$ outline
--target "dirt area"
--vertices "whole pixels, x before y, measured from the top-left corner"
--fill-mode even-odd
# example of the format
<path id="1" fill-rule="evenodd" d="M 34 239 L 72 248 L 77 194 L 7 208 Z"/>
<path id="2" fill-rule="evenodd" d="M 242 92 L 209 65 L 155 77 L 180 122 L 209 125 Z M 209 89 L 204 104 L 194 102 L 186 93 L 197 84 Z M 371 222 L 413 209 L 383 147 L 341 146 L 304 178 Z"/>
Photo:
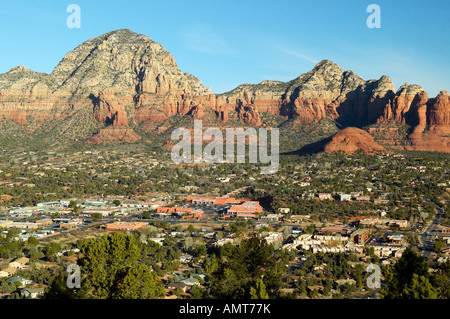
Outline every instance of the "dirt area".
<path id="1" fill-rule="evenodd" d="M 108 233 L 106 230 L 92 229 L 86 230 L 75 230 L 69 233 L 60 233 L 56 235 L 47 237 L 40 240 L 41 243 L 55 242 L 56 241 L 66 244 L 71 243 L 75 243 L 81 239 L 85 239 L 98 238 Z"/>
<path id="2" fill-rule="evenodd" d="M 191 224 L 187 222 L 185 223 L 180 223 L 176 225 L 181 225 L 183 232 L 185 229 L 186 231 L 190 224 L 191 225 L 195 228 L 193 229 L 197 231 L 204 229 L 211 230 L 211 231 L 216 230 L 218 230 L 222 228 L 223 224 L 219 223 L 200 223 L 196 222 Z"/>

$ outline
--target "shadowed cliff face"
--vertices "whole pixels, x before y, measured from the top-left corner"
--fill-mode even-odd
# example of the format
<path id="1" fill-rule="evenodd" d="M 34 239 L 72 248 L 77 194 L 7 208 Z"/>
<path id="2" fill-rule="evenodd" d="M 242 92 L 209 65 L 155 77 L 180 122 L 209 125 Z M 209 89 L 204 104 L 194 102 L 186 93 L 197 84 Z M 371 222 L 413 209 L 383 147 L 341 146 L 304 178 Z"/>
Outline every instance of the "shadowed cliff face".
<path id="1" fill-rule="evenodd" d="M 34 131 L 50 121 L 56 125 L 66 119 L 75 117 L 82 111 L 89 110 L 93 120 L 108 130 L 108 135 L 97 130 L 94 139 L 86 129 L 77 138 L 96 142 L 113 142 L 116 135 L 119 142 L 132 142 L 142 139 L 132 128 L 139 127 L 145 132 L 156 131 L 161 124 L 176 116 L 189 116 L 199 119 L 205 119 L 212 115 L 225 125 L 232 119 L 233 124 L 257 126 L 265 125 L 263 119 L 264 113 L 288 119 L 295 118 L 297 123 L 313 123 L 325 118 L 330 119 L 342 126 L 356 126 L 377 125 L 377 129 L 382 131 L 386 124 L 393 121 L 409 127 L 409 133 L 402 149 L 448 151 L 450 106 L 448 92 L 442 91 L 436 98 L 430 99 L 421 86 L 405 84 L 396 91 L 391 79 L 384 75 L 380 79 L 366 81 L 351 71 L 347 71 L 328 60 L 321 61 L 310 71 L 288 82 L 274 81 L 263 81 L 257 84 L 243 84 L 230 91 L 216 96 L 192 74 L 182 72 L 178 67 L 173 56 L 159 44 L 151 40 L 148 36 L 122 29 L 107 33 L 85 42 L 65 55 L 51 74 L 38 73 L 21 66 L 0 75 L 0 121 L 6 119 Z"/>

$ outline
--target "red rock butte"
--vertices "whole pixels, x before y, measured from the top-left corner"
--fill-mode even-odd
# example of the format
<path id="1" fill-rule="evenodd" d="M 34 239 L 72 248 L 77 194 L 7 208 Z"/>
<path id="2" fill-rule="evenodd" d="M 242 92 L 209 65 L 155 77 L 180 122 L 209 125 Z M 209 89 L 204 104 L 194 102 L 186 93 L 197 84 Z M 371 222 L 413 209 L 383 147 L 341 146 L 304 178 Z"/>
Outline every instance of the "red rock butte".
<path id="1" fill-rule="evenodd" d="M 350 153 L 361 150 L 367 153 L 372 154 L 377 152 L 381 152 L 385 150 L 385 148 L 375 142 L 373 137 L 367 132 L 361 129 L 353 127 L 349 127 L 340 131 L 334 135 L 331 139 L 324 147 L 324 152 L 337 152 L 341 151 L 343 152 Z"/>
<path id="2" fill-rule="evenodd" d="M 192 74 L 182 72 L 177 65 L 173 56 L 160 45 L 147 36 L 126 29 L 109 32 L 85 42 L 66 54 L 50 74 L 34 72 L 21 65 L 0 75 L 0 124 L 3 134 L 8 134 L 12 127 L 16 130 L 24 129 L 28 137 L 39 139 L 50 134 L 61 143 L 77 140 L 98 144 L 111 143 L 132 143 L 148 141 L 146 134 L 165 134 L 173 128 L 172 120 L 187 117 L 204 120 L 212 125 L 275 126 L 264 121 L 270 116 L 287 121 L 294 120 L 296 124 L 313 123 L 327 119 L 344 126 L 366 128 L 382 146 L 408 150 L 450 152 L 450 99 L 447 91 L 442 91 L 434 98 L 429 98 L 427 92 L 418 85 L 406 83 L 396 91 L 392 80 L 386 75 L 366 81 L 351 71 L 346 71 L 333 62 L 326 60 L 320 62 L 311 70 L 288 82 L 274 81 L 263 81 L 257 84 L 243 84 L 228 92 L 216 95 Z M 407 134 L 400 134 L 399 127 L 404 127 Z"/>

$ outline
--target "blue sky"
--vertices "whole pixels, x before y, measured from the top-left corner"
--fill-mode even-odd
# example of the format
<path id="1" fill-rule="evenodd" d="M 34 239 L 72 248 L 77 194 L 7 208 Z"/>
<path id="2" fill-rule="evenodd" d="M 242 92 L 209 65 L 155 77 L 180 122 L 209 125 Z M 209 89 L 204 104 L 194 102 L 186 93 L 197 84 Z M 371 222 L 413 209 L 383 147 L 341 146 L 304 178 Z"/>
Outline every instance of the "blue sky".
<path id="1" fill-rule="evenodd" d="M 178 0 L 116 1 L 46 0 L 42 1 L 1 0 L 0 5 L 0 31 L 2 46 L 0 53 L 0 74 L 18 65 L 23 65 L 36 71 L 50 73 L 66 53 L 85 41 L 109 31 L 124 28 L 147 35 L 164 46 L 175 58 L 181 70 L 195 75 L 215 93 L 221 93 L 232 89 L 241 83 L 257 83 L 263 80 L 275 80 L 288 81 L 310 70 L 319 60 L 328 59 L 338 64 L 345 70 L 351 70 L 365 79 L 378 79 L 383 75 L 388 75 L 393 79 L 396 89 L 405 82 L 422 85 L 432 98 L 441 90 L 450 91 L 450 1 L 442 0 L 421 1 L 369 0 L 319 0 L 313 1 L 289 0 Z M 65 21 L 70 14 L 66 12 L 67 5 L 74 3 L 81 7 L 81 29 L 69 29 Z M 381 12 L 381 28 L 368 29 L 366 21 L 371 13 L 366 12 L 367 6 L 373 3 L 379 5 Z"/>

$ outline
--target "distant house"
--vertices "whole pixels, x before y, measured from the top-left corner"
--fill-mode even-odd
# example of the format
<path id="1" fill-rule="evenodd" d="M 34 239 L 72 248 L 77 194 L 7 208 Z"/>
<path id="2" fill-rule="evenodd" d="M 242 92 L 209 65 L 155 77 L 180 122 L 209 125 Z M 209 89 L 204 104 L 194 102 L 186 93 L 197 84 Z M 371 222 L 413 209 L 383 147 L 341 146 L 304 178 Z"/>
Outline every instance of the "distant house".
<path id="1" fill-rule="evenodd" d="M 0 272 L 0 278 L 8 277 L 13 275 L 15 272 L 16 274 L 17 268 L 11 267 L 6 267 L 8 268 L 1 269 Z"/>
<path id="2" fill-rule="evenodd" d="M 368 229 L 359 229 L 355 231 L 350 234 L 350 240 L 355 243 L 358 244 L 364 244 L 369 238 L 372 232 L 372 229 L 370 228 Z"/>
<path id="3" fill-rule="evenodd" d="M 46 288 L 26 288 L 21 291 L 21 295 L 27 298 L 31 298 L 34 299 L 39 297 L 40 296 L 44 295 L 45 289 Z"/>
<path id="4" fill-rule="evenodd" d="M 157 243 L 162 246 L 163 244 L 163 242 L 165 238 L 163 237 L 158 237 L 154 238 L 148 238 L 148 240 L 153 242 Z"/>
<path id="5" fill-rule="evenodd" d="M 29 258 L 25 257 L 19 257 L 21 258 L 17 258 L 13 261 L 9 263 L 9 266 L 17 269 L 21 269 L 25 268 L 25 265 L 29 262 Z"/>
<path id="6" fill-rule="evenodd" d="M 8 225 L 10 226 L 7 227 L 14 227 L 22 229 L 36 229 L 40 227 L 41 227 L 41 225 L 34 222 L 14 222 Z"/>
<path id="7" fill-rule="evenodd" d="M 332 198 L 332 194 L 330 193 L 319 193 L 318 195 L 320 200 L 331 200 Z"/>
<path id="8" fill-rule="evenodd" d="M 338 279 L 340 280 L 335 280 L 335 283 L 339 286 L 347 284 L 351 285 L 356 284 L 356 281 L 353 279 Z"/>
<path id="9" fill-rule="evenodd" d="M 193 210 L 188 212 L 187 213 L 186 218 L 198 218 L 202 217 L 202 216 L 204 213 L 204 211 L 200 210 Z"/>
<path id="10" fill-rule="evenodd" d="M 269 244 L 277 242 L 281 242 L 283 240 L 283 236 L 282 233 L 278 232 L 271 232 L 266 236 L 264 238 L 268 244 Z"/>
<path id="11" fill-rule="evenodd" d="M 189 286 L 191 286 L 200 285 L 200 281 L 196 278 L 193 278 L 192 277 L 185 279 L 181 280 L 181 282 Z"/>
<path id="12" fill-rule="evenodd" d="M 276 221 L 280 220 L 283 216 L 282 214 L 268 214 L 260 217 L 261 220 L 270 221 Z"/>
<path id="13" fill-rule="evenodd" d="M 74 229 L 77 227 L 77 224 L 72 222 L 67 222 L 69 223 L 63 223 L 59 225 L 60 230 L 61 229 L 65 229 L 69 230 Z"/>
<path id="14" fill-rule="evenodd" d="M 263 209 L 260 205 L 258 201 L 246 201 L 243 203 L 238 205 L 234 205 L 227 209 L 226 214 L 225 212 L 224 217 L 248 218 L 256 218 L 262 213 Z"/>
<path id="15" fill-rule="evenodd" d="M 40 219 L 35 222 L 40 225 L 45 226 L 52 224 L 53 224 L 53 220 L 51 219 Z"/>
<path id="16" fill-rule="evenodd" d="M 350 195 L 352 198 L 355 198 L 362 195 L 362 192 L 360 191 L 358 192 L 351 192 Z"/>
<path id="17" fill-rule="evenodd" d="M 404 242 L 404 235 L 400 234 L 396 234 L 392 235 L 388 235 L 387 238 L 390 242 L 391 244 L 398 245 L 402 245 Z"/>
<path id="18" fill-rule="evenodd" d="M 310 186 L 310 182 L 300 182 L 299 186 L 301 187 L 305 187 Z"/>
<path id="19" fill-rule="evenodd" d="M 337 234 L 346 235 L 348 232 L 348 230 L 338 227 L 324 227 L 319 230 L 319 232 L 320 234 L 324 234 L 328 232 L 333 234 Z"/>
<path id="20" fill-rule="evenodd" d="M 220 247 L 228 243 L 232 244 L 233 243 L 235 242 L 235 239 L 231 238 L 224 238 L 222 239 L 221 239 L 215 242 L 214 245 Z"/>
<path id="21" fill-rule="evenodd" d="M 32 280 L 27 279 L 19 276 L 15 276 L 8 279 L 7 278 L 7 282 L 11 283 L 20 282 L 22 286 L 25 286 L 32 283 Z"/>
<path id="22" fill-rule="evenodd" d="M 351 199 L 351 195 L 349 194 L 339 194 L 339 200 L 342 201 L 350 201 Z"/>
<path id="23" fill-rule="evenodd" d="M 167 202 L 163 201 L 159 201 L 155 202 L 145 202 L 141 204 L 144 207 L 149 207 L 151 209 L 157 209 L 157 208 L 162 206 L 167 205 Z"/>
<path id="24" fill-rule="evenodd" d="M 83 214 L 87 214 L 91 215 L 96 214 L 100 214 L 104 217 L 111 215 L 113 213 L 119 212 L 120 210 L 121 209 L 116 207 L 106 208 L 92 208 L 91 207 L 83 209 Z"/>
<path id="25" fill-rule="evenodd" d="M 314 291 L 312 290 L 317 290 L 319 292 L 323 292 L 324 288 L 324 286 L 322 285 L 309 285 L 311 286 L 307 286 L 306 289 L 310 292 Z"/>
<path id="26" fill-rule="evenodd" d="M 184 201 L 191 202 L 194 204 L 198 204 L 219 205 L 229 205 L 241 203 L 244 201 L 241 199 L 237 199 L 233 197 L 229 197 L 225 196 L 221 197 L 210 197 L 200 196 L 196 196 L 194 197 L 186 197 Z"/>
<path id="27" fill-rule="evenodd" d="M 185 255 L 181 255 L 180 258 L 180 262 L 185 263 L 190 262 L 192 259 L 194 257 L 188 254 L 183 254 Z"/>
<path id="28" fill-rule="evenodd" d="M 14 222 L 11 220 L 0 220 L 0 226 L 1 228 L 8 227 L 10 226 L 8 225 L 10 225 Z"/>
<path id="29" fill-rule="evenodd" d="M 59 201 L 51 201 L 53 202 L 49 202 L 37 203 L 36 206 L 39 207 L 47 207 L 45 208 L 52 207 L 50 208 L 58 207 L 62 206 L 62 203 Z"/>
<path id="30" fill-rule="evenodd" d="M 8 201 L 12 199 L 12 196 L 10 195 L 0 195 L 0 201 Z"/>

